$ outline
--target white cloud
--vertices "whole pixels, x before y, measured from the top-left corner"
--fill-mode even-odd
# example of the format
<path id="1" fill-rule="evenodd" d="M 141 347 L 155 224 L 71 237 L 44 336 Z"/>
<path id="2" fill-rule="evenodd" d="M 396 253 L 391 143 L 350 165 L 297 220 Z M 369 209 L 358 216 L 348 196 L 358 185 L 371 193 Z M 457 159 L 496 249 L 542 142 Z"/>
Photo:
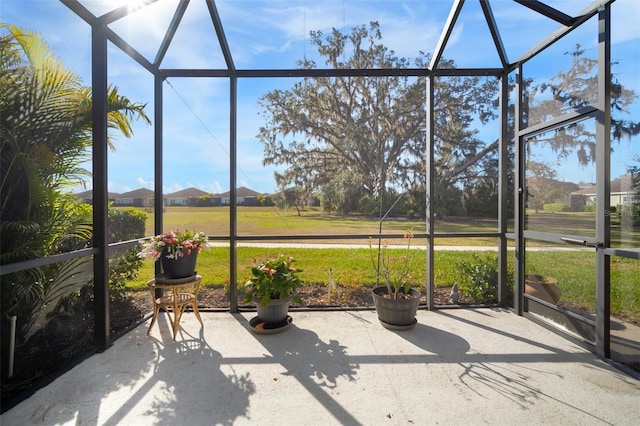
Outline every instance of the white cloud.
<path id="1" fill-rule="evenodd" d="M 138 177 L 136 181 L 137 185 L 138 188 L 142 188 L 153 189 L 154 187 L 154 181 L 152 180 L 147 180 L 141 177 Z"/>
<path id="2" fill-rule="evenodd" d="M 173 182 L 172 184 L 166 185 L 163 186 L 163 194 L 168 194 L 176 192 L 186 188 L 181 185 L 181 184 L 177 182 Z"/>
<path id="3" fill-rule="evenodd" d="M 223 189 L 219 182 L 215 181 L 214 182 L 210 182 L 198 184 L 197 183 L 196 187 L 211 194 L 218 194 L 226 191 L 227 190 Z"/>
<path id="4" fill-rule="evenodd" d="M 119 193 L 123 193 L 131 191 L 133 189 L 129 186 L 125 185 L 118 181 L 113 181 L 109 180 L 111 181 L 108 181 L 107 189 L 108 187 L 108 192 Z M 91 186 L 91 182 L 89 182 L 88 186 Z"/>

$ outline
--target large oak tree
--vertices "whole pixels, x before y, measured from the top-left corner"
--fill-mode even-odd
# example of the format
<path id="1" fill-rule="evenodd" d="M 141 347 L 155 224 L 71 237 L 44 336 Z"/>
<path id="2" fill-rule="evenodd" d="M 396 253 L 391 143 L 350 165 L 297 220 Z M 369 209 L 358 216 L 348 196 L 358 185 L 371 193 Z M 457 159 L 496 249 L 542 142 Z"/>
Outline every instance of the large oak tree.
<path id="1" fill-rule="evenodd" d="M 426 104 L 426 80 L 418 77 L 308 77 L 296 83 L 288 90 L 274 90 L 261 97 L 259 103 L 265 122 L 258 136 L 264 144 L 264 164 L 282 166 L 275 175 L 277 184 L 283 188 L 298 187 L 310 197 L 312 192 L 321 193 L 325 209 L 347 212 L 356 209 L 371 211 L 381 193 L 411 191 L 417 214 L 423 212 L 425 192 Z M 498 174 L 498 129 L 491 136 L 481 135 L 478 128 L 497 117 L 498 81 L 492 77 L 453 77 L 435 77 L 434 96 L 434 141 L 435 193 L 430 195 L 434 207 L 439 214 L 473 214 L 494 216 L 497 209 Z M 584 57 L 584 51 L 579 46 L 571 53 L 573 61 L 567 72 L 562 72 L 548 82 L 525 81 L 528 108 L 522 110 L 527 124 L 553 118 L 595 103 L 597 90 L 597 60 Z M 320 32 L 311 32 L 311 39 L 329 69 L 372 69 L 426 67 L 430 56 L 420 53 L 414 63 L 398 57 L 383 45 L 379 25 L 374 22 L 366 26 L 355 27 L 348 36 L 334 29 L 327 37 Z M 594 160 L 595 135 L 580 121 L 561 131 L 536 136 L 531 142 L 546 144 L 561 158 L 573 153 L 582 166 Z M 614 77 L 612 84 L 612 138 L 617 141 L 640 133 L 639 123 L 615 117 L 627 113 L 636 96 L 632 90 L 625 89 Z M 318 67 L 314 61 L 304 59 L 299 62 L 300 68 L 311 69 Z M 440 67 L 455 68 L 454 62 L 444 60 Z"/>
<path id="2" fill-rule="evenodd" d="M 425 176 L 426 112 L 425 79 L 413 77 L 346 77 L 310 77 L 298 82 L 289 90 L 275 90 L 264 95 L 259 102 L 266 123 L 260 130 L 259 138 L 264 144 L 264 165 L 285 165 L 285 169 L 275 176 L 279 187 L 297 186 L 308 192 L 320 191 L 326 209 L 348 211 L 359 208 L 358 201 L 367 196 L 377 198 L 382 191 L 405 191 L 424 192 Z M 496 88 L 494 81 L 477 78 L 439 78 L 436 90 L 436 119 L 439 124 L 436 131 L 438 182 L 446 186 L 474 176 L 477 161 L 465 164 L 467 160 L 475 157 L 483 145 L 469 125 L 477 116 L 487 119 L 493 116 L 492 103 Z M 356 28 L 348 36 L 334 29 L 326 38 L 321 32 L 311 32 L 311 38 L 327 67 L 337 69 L 372 69 L 426 67 L 429 57 L 421 53 L 412 65 L 408 59 L 400 58 L 381 44 L 382 37 L 377 22 Z M 305 59 L 298 63 L 303 68 L 316 69 L 316 62 Z"/>

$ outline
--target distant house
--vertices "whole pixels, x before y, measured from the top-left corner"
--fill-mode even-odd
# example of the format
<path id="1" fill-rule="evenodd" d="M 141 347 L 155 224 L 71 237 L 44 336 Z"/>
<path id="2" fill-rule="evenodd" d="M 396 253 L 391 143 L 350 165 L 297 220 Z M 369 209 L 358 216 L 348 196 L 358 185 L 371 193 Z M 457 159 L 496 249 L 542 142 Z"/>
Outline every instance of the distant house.
<path id="1" fill-rule="evenodd" d="M 592 183 L 581 183 L 578 190 L 574 191 L 570 194 L 571 200 L 571 211 L 583 211 L 586 206 L 595 206 L 596 202 L 596 185 Z"/>
<path id="2" fill-rule="evenodd" d="M 93 191 L 91 190 L 90 190 L 74 194 L 83 202 L 87 204 L 93 204 Z M 119 194 L 117 193 L 110 192 L 107 194 L 108 198 L 108 202 L 116 203 L 115 202 L 115 198 L 119 196 Z"/>
<path id="3" fill-rule="evenodd" d="M 165 206 L 186 206 L 209 205 L 214 205 L 212 200 L 211 202 L 199 203 L 198 201 L 204 198 L 209 199 L 214 198 L 211 194 L 196 188 L 191 187 L 173 193 L 164 195 Z"/>
<path id="4" fill-rule="evenodd" d="M 142 188 L 120 194 L 116 195 L 114 201 L 115 206 L 149 207 L 153 205 L 154 195 L 153 191 L 145 188 Z"/>
<path id="5" fill-rule="evenodd" d="M 640 203 L 640 188 L 634 187 L 633 179 L 631 175 L 625 175 L 611 181 L 610 186 L 610 206 L 622 206 Z M 571 193 L 572 200 L 572 204 L 582 204 L 582 206 L 595 206 L 597 201 L 597 188 L 595 184 L 581 184 L 579 190 Z"/>
<path id="6" fill-rule="evenodd" d="M 217 206 L 230 205 L 230 190 L 223 194 L 211 194 L 197 188 L 192 187 L 164 195 L 163 196 L 164 206 Z M 154 197 L 154 191 L 143 188 L 121 194 L 113 193 L 108 193 L 109 201 L 116 206 L 148 207 L 153 207 Z M 264 195 L 245 187 L 242 187 L 237 190 L 237 205 L 249 206 L 272 205 L 271 195 Z M 75 194 L 79 199 L 88 204 L 93 204 L 93 192 L 90 190 Z"/>
<path id="7" fill-rule="evenodd" d="M 236 192 L 236 204 L 244 206 L 256 206 L 260 205 L 258 198 L 261 194 L 248 188 L 244 187 L 239 187 Z M 222 205 L 231 205 L 231 193 L 232 192 L 228 191 L 219 195 L 220 199 Z"/>
<path id="8" fill-rule="evenodd" d="M 635 204 L 640 204 L 640 187 L 636 181 L 634 186 L 633 175 L 625 175 L 612 181 L 611 180 L 610 195 L 610 200 L 611 206 L 621 206 Z"/>

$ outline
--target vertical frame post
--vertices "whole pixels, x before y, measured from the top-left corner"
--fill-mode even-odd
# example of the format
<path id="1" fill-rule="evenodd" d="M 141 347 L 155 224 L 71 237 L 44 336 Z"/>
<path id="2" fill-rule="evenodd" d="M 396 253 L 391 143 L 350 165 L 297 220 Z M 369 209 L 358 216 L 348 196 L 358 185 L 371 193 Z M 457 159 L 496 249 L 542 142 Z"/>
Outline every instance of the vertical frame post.
<path id="1" fill-rule="evenodd" d="M 426 129 L 427 133 L 426 138 L 426 209 L 426 232 L 427 236 L 426 247 L 426 269 L 427 273 L 426 292 L 426 301 L 428 310 L 434 310 L 434 215 L 433 206 L 432 202 L 434 187 L 434 113 L 434 99 L 435 83 L 433 73 L 426 78 Z"/>
<path id="2" fill-rule="evenodd" d="M 515 258 L 515 270 L 514 309 L 518 315 L 522 315 L 524 308 L 525 251 L 524 230 L 526 202 L 525 164 L 525 155 L 524 138 L 519 134 L 524 125 L 523 120 L 523 114 L 526 109 L 524 102 L 526 102 L 523 95 L 524 91 L 524 85 L 522 64 L 516 70 L 516 99 L 514 113 L 515 134 L 514 139 L 516 144 L 515 149 L 515 197 L 514 202 L 515 216 L 514 227 L 516 237 Z"/>
<path id="3" fill-rule="evenodd" d="M 93 257 L 94 274 L 93 278 L 95 303 L 94 337 L 97 351 L 105 351 L 110 345 L 109 292 L 108 279 L 108 263 L 109 259 L 108 244 L 108 209 L 107 122 L 107 27 L 105 22 L 97 20 L 91 25 L 92 31 L 91 47 L 92 55 L 92 124 L 93 220 L 93 245 L 98 251 Z"/>
<path id="4" fill-rule="evenodd" d="M 163 233 L 163 210 L 164 206 L 163 191 L 163 97 L 163 80 L 157 73 L 154 77 L 154 234 L 158 235 Z M 160 262 L 155 262 L 155 273 L 160 274 Z"/>
<path id="5" fill-rule="evenodd" d="M 508 146 L 509 142 L 508 137 L 508 101 L 509 97 L 508 80 L 508 74 L 504 73 L 500 78 L 499 82 L 500 86 L 499 95 L 499 126 L 500 130 L 499 141 L 499 178 L 498 201 L 498 230 L 500 235 L 499 239 L 498 264 L 499 277 L 498 288 L 498 294 L 499 302 L 504 305 L 507 304 L 507 290 L 508 284 L 507 263 L 507 241 L 506 236 L 508 219 L 507 215 L 508 209 L 508 181 L 509 167 Z"/>
<path id="6" fill-rule="evenodd" d="M 164 129 L 162 118 L 164 114 L 163 105 L 163 93 L 162 84 L 164 80 L 156 73 L 153 81 L 153 111 L 154 117 L 153 140 L 153 227 L 155 236 L 163 233 L 163 229 L 164 221 L 163 217 L 164 209 L 164 198 L 162 188 L 164 184 L 162 177 L 164 172 L 162 167 L 164 144 L 163 135 Z M 160 262 L 155 262 L 154 266 L 156 275 L 160 273 Z M 156 293 L 159 298 L 162 294 L 157 289 Z"/>
<path id="7" fill-rule="evenodd" d="M 605 254 L 605 249 L 610 246 L 610 169 L 611 123 L 611 47 L 610 43 L 611 25 L 610 5 L 608 4 L 600 9 L 598 17 L 598 109 L 596 127 L 596 181 L 597 189 L 596 218 L 596 238 L 597 242 L 596 257 L 596 352 L 599 357 L 604 358 L 610 357 L 610 257 Z"/>
<path id="8" fill-rule="evenodd" d="M 237 106 L 237 76 L 233 75 L 230 79 L 230 223 L 229 233 L 230 249 L 230 287 L 230 312 L 238 312 L 237 294 L 238 296 L 237 285 Z"/>

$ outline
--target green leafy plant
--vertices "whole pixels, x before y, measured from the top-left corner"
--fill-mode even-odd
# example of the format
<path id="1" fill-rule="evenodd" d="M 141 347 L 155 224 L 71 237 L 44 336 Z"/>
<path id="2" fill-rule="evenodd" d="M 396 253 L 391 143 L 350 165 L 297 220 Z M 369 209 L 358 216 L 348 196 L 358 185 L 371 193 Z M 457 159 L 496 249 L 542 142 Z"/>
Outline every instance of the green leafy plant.
<path id="1" fill-rule="evenodd" d="M 290 298 L 299 304 L 300 300 L 297 289 L 305 284 L 296 274 L 302 271 L 293 266 L 294 261 L 293 257 L 282 254 L 275 258 L 269 258 L 257 265 L 254 265 L 251 269 L 253 278 L 247 281 L 243 288 L 245 294 L 244 298 L 245 302 L 250 302 L 253 298 L 260 299 L 261 306 L 265 307 L 269 305 L 273 299 L 286 300 Z"/>
<path id="2" fill-rule="evenodd" d="M 568 211 L 569 207 L 566 204 L 562 203 L 548 203 L 543 205 L 543 212 L 559 213 Z"/>
<path id="3" fill-rule="evenodd" d="M 109 294 L 112 301 L 120 299 L 127 299 L 127 283 L 137 278 L 139 270 L 145 262 L 137 256 L 137 247 L 125 248 L 111 247 L 109 259 Z M 108 211 L 108 218 L 109 240 L 110 243 L 135 239 L 144 234 L 145 228 L 146 214 L 138 209 L 132 208 L 115 208 L 110 204 Z"/>
<path id="4" fill-rule="evenodd" d="M 458 263 L 457 268 L 459 272 L 458 281 L 458 286 L 461 293 L 479 303 L 498 303 L 498 281 L 499 277 L 498 266 L 498 259 L 496 255 L 473 253 L 471 259 L 464 260 Z M 513 297 L 513 271 L 507 270 L 508 277 L 507 300 L 511 301 Z"/>
<path id="5" fill-rule="evenodd" d="M 382 277 L 387 287 L 387 294 L 394 299 L 398 299 L 398 295 L 408 293 L 410 288 L 414 281 L 410 272 L 415 258 L 418 253 L 415 249 L 411 254 L 411 242 L 414 237 L 412 230 L 408 230 L 403 234 L 407 242 L 405 254 L 396 257 L 389 254 L 389 246 L 386 240 L 378 247 L 377 254 L 377 258 L 374 257 L 374 252 L 372 243 L 373 239 L 369 237 L 369 251 L 372 264 L 378 278 Z"/>

